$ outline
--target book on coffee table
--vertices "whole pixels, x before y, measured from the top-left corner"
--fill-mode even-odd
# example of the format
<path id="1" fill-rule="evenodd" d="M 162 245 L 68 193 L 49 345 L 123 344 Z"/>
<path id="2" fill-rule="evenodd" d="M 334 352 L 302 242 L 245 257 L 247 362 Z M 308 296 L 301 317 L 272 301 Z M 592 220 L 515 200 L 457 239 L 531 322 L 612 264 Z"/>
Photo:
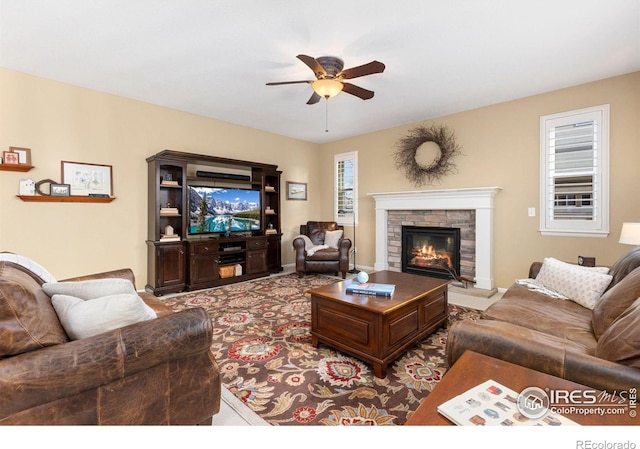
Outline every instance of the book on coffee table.
<path id="1" fill-rule="evenodd" d="M 567 426 L 578 425 L 577 423 L 559 414 L 550 411 L 538 418 L 527 417 L 520 410 L 518 406 L 519 399 L 530 402 L 526 405 L 535 406 L 536 398 L 519 398 L 520 394 L 495 381 L 490 379 L 443 403 L 437 408 L 438 412 L 457 425 L 466 426 L 488 426 L 492 425 L 513 426 Z"/>
<path id="2" fill-rule="evenodd" d="M 373 283 L 360 283 L 355 280 L 346 285 L 346 294 L 361 294 L 379 296 L 384 296 L 388 297 L 392 295 L 395 289 L 395 285 L 391 284 Z"/>

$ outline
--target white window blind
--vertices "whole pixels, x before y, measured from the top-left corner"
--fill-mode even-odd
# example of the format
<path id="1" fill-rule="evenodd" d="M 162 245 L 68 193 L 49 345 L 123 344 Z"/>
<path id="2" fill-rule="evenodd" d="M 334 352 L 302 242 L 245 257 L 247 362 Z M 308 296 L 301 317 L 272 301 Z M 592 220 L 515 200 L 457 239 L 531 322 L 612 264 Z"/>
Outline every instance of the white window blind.
<path id="1" fill-rule="evenodd" d="M 604 236 L 608 233 L 608 105 L 598 107 L 541 117 L 541 232 L 551 234 L 595 235 Z"/>
<path id="2" fill-rule="evenodd" d="M 335 165 L 335 221 L 341 224 L 352 224 L 357 216 L 357 152 L 352 152 L 335 155 L 334 159 Z"/>

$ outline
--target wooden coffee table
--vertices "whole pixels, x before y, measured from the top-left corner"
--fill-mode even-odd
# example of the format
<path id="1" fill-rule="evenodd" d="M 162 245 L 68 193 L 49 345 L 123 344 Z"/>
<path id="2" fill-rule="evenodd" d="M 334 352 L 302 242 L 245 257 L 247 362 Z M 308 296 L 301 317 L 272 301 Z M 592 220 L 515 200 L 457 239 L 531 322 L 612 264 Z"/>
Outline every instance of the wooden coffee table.
<path id="1" fill-rule="evenodd" d="M 487 380 L 491 379 L 519 393 L 529 387 L 537 387 L 547 391 L 551 390 L 582 391 L 595 389 L 504 361 L 470 351 L 466 351 L 445 374 L 443 378 L 434 389 L 421 403 L 414 413 L 410 416 L 405 425 L 455 425 L 436 411 L 439 405 Z M 563 413 L 564 416 L 582 425 L 640 425 L 640 417 L 632 417 L 628 410 L 625 414 L 583 414 L 576 411 L 575 413 Z"/>
<path id="2" fill-rule="evenodd" d="M 409 347 L 447 323 L 448 315 L 448 288 L 449 280 L 389 271 L 382 271 L 369 275 L 369 282 L 391 284 L 395 284 L 395 291 L 391 297 L 373 296 L 358 294 L 346 294 L 345 289 L 350 280 L 310 290 L 312 310 L 312 344 L 316 347 L 321 342 L 373 364 L 375 377 L 385 377 L 388 364 L 406 352 Z"/>

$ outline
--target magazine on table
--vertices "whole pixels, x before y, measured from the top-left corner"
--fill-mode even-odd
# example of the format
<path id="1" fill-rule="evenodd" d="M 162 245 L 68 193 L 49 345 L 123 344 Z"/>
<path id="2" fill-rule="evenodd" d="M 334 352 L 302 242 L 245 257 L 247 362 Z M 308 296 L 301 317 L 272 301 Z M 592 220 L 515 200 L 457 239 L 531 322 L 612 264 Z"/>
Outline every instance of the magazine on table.
<path id="1" fill-rule="evenodd" d="M 445 402 L 437 408 L 438 412 L 457 425 L 466 426 L 489 426 L 493 425 L 512 426 L 572 426 L 579 424 L 561 415 L 549 411 L 543 416 L 539 418 L 529 418 L 522 413 L 518 406 L 518 393 L 493 380 L 488 380 Z"/>
<path id="2" fill-rule="evenodd" d="M 379 296 L 383 296 L 390 297 L 394 292 L 395 288 L 395 284 L 369 283 L 361 283 L 355 280 L 350 283 L 346 285 L 346 294 L 361 294 Z"/>

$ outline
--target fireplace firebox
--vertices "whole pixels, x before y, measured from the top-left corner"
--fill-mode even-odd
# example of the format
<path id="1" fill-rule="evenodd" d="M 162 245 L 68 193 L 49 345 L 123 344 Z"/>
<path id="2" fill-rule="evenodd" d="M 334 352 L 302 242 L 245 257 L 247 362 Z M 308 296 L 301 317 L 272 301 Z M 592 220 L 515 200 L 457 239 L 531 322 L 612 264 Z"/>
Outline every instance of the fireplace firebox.
<path id="1" fill-rule="evenodd" d="M 452 272 L 460 275 L 460 228 L 443 227 L 402 226 L 402 272 L 441 278 L 453 279 Z"/>

